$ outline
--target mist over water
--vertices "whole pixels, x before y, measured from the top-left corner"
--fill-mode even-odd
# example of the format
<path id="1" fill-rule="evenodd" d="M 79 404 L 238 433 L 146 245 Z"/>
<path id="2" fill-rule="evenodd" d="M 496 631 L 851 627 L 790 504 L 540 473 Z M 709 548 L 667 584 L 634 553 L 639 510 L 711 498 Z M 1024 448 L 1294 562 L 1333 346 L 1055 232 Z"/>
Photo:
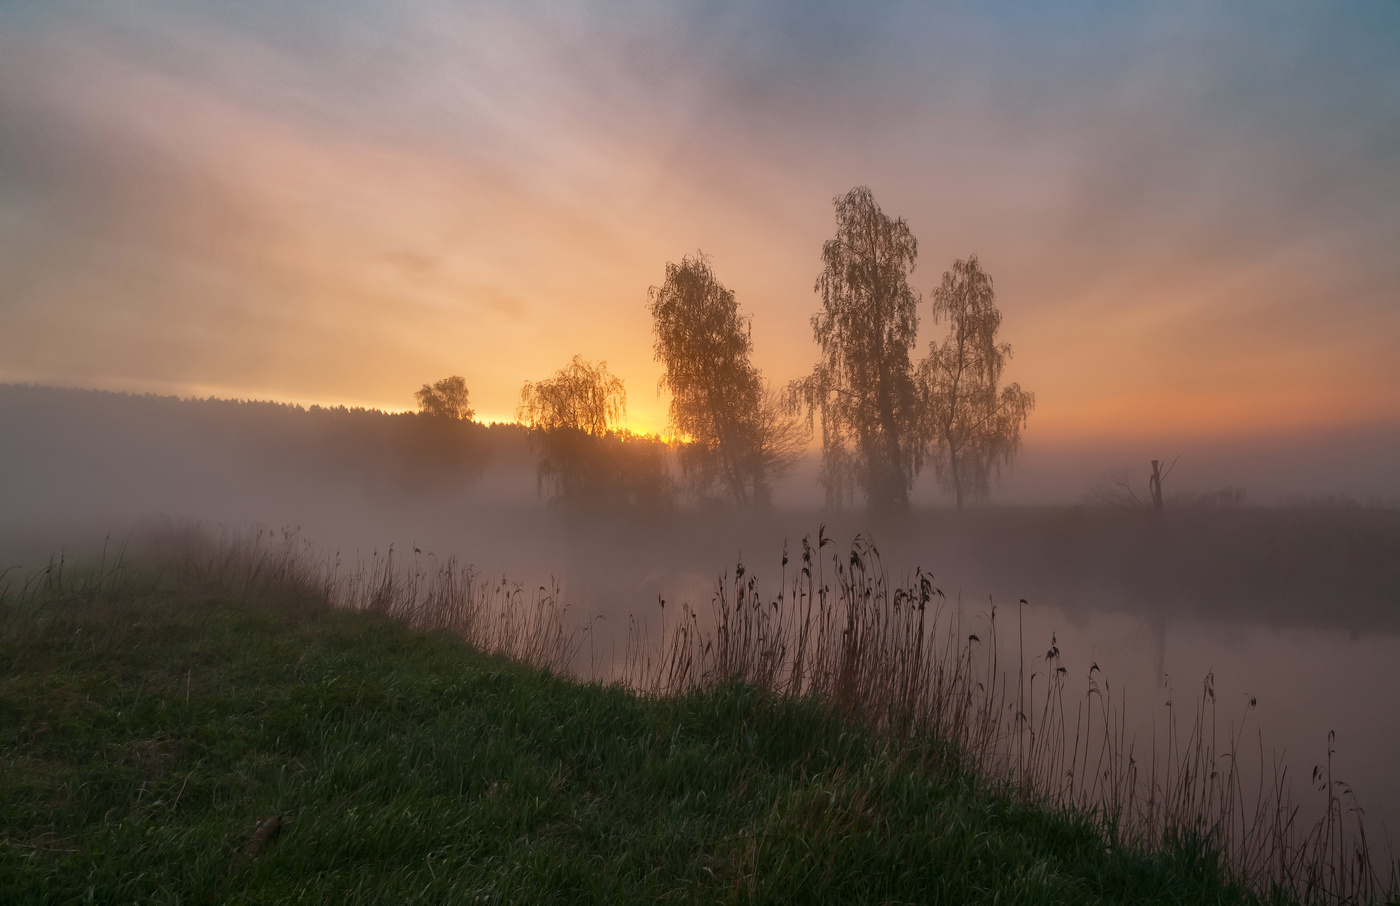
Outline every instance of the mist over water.
<path id="1" fill-rule="evenodd" d="M 1287 762 L 1296 800 L 1306 802 L 1309 772 L 1327 759 L 1328 731 L 1336 731 L 1334 772 L 1354 789 L 1372 824 L 1400 831 L 1400 780 L 1392 769 L 1400 725 L 1400 514 L 1386 507 L 1170 507 L 1159 521 L 1146 512 L 1076 504 L 1086 488 L 1037 490 L 1058 504 L 976 507 L 958 514 L 923 497 L 905 517 L 878 522 L 859 507 L 831 513 L 814 503 L 812 463 L 803 463 L 776 491 L 777 507 L 759 512 L 685 506 L 672 511 L 584 513 L 551 507 L 539 493 L 531 450 L 519 434 L 482 434 L 488 455 L 433 464 L 393 439 L 375 445 L 295 410 L 251 416 L 234 404 L 181 404 L 89 393 L 8 387 L 0 389 L 0 563 L 32 570 L 60 551 L 80 559 L 124 538 L 150 517 L 197 520 L 208 527 L 295 529 L 316 547 L 351 563 L 393 549 L 400 563 L 420 562 L 425 567 L 452 555 L 529 588 L 559 579 L 577 627 L 590 626 L 577 666 L 587 674 L 610 676 L 624 656 L 631 617 L 655 640 L 687 603 L 705 619 L 718 584 L 740 561 L 766 598 L 778 593 L 783 559 L 821 529 L 843 551 L 859 533 L 874 541 L 892 578 L 924 568 L 972 631 L 984 632 L 993 605 L 1005 656 L 1033 663 L 1055 640 L 1078 696 L 1095 663 L 1129 712 L 1129 730 L 1145 740 L 1164 730 L 1169 699 L 1179 715 L 1194 707 L 1206 673 L 1213 673 L 1221 721 L 1244 729 L 1243 757 Z M 1336 488 L 1299 485 L 1294 492 L 1317 501 Z M 1286 470 L 1275 467 L 1276 501 L 1284 497 Z M 1370 485 L 1384 488 L 1383 464 Z"/>

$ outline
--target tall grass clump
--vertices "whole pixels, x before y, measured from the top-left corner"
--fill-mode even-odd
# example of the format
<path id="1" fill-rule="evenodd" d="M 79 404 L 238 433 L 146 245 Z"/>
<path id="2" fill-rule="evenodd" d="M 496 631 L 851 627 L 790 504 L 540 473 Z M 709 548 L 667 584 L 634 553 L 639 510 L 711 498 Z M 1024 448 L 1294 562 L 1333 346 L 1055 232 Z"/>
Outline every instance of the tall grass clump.
<path id="1" fill-rule="evenodd" d="M 892 580 L 873 544 L 860 536 L 843 552 L 820 529 L 814 543 L 806 536 L 795 564 L 784 549 L 777 592 L 766 592 L 742 562 L 718 582 L 710 618 L 686 604 L 656 650 L 649 649 L 640 623 L 631 624 L 627 673 L 630 684 L 654 695 L 676 695 L 740 680 L 788 697 L 817 699 L 834 707 L 845 719 L 884 732 L 895 739 L 934 738 L 949 762 L 1028 800 L 1093 818 L 1114 845 L 1149 851 L 1184 845 L 1216 859 L 1233 876 L 1259 893 L 1317 902 L 1367 902 L 1400 895 L 1400 862 L 1367 838 L 1362 811 L 1351 789 L 1331 774 L 1331 760 L 1311 778 L 1327 801 L 1315 823 L 1300 822 L 1284 764 L 1265 761 L 1261 736 L 1256 768 L 1243 752 L 1244 723 L 1222 725 L 1211 675 L 1185 720 L 1168 704 L 1165 729 L 1144 747 L 1127 732 L 1127 708 L 1095 664 L 1081 694 L 1072 693 L 1055 638 L 1042 655 L 1026 656 L 1018 622 L 1014 649 L 1008 654 L 996 606 L 976 622 L 948 599 L 921 568 L 901 581 Z"/>
<path id="2" fill-rule="evenodd" d="M 392 548 L 346 563 L 339 554 L 320 554 L 297 531 L 259 529 L 249 532 L 179 533 L 171 540 L 191 547 L 172 558 L 185 569 L 202 570 L 209 580 L 253 598 L 266 599 L 270 592 L 293 590 L 330 606 L 380 613 L 420 631 L 444 631 L 458 636 L 480 652 L 505 657 L 535 667 L 564 673 L 573 661 L 578 644 L 567 623 L 567 609 L 557 582 L 529 591 L 504 577 L 491 579 L 453 555 L 441 560 L 416 548 L 407 563 Z"/>
<path id="3" fill-rule="evenodd" d="M 126 631 L 137 625 L 161 586 L 160 577 L 146 570 L 133 569 L 127 559 L 125 544 L 113 545 L 109 537 L 95 563 L 74 564 L 64 553 L 50 559 L 44 567 L 24 572 L 13 566 L 0 571 L 0 629 L 12 644 L 11 669 L 18 669 L 28 647 L 39 645 L 56 634 L 81 635 L 86 631 L 91 650 L 120 643 Z"/>
<path id="4" fill-rule="evenodd" d="M 557 583 L 530 592 L 503 577 L 493 580 L 453 556 L 443 560 L 418 552 L 405 564 L 392 548 L 346 563 L 339 554 L 320 552 L 294 529 L 206 530 L 196 525 L 154 522 L 142 527 L 124 543 L 106 543 L 98 561 L 75 566 L 62 556 L 20 577 L 14 569 L 0 575 L 0 616 L 11 639 L 39 643 L 49 631 L 71 632 L 81 624 L 102 623 L 104 644 L 118 644 L 124 631 L 140 625 L 142 614 L 172 586 L 205 588 L 210 596 L 226 595 L 235 600 L 289 608 L 336 607 L 380 613 L 420 631 L 445 631 L 459 636 L 476 650 L 556 672 L 566 672 L 578 650 Z"/>

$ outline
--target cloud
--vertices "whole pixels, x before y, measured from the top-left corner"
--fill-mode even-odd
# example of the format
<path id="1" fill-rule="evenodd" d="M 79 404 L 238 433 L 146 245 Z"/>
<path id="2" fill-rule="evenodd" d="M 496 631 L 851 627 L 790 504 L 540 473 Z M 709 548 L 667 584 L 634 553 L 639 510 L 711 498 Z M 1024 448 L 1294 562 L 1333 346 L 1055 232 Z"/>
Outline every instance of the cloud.
<path id="1" fill-rule="evenodd" d="M 406 406 L 422 381 L 463 372 L 481 409 L 510 413 L 521 381 L 551 372 L 575 353 L 607 359 L 633 390 L 629 409 L 638 427 L 661 428 L 644 294 L 668 261 L 703 247 L 753 318 L 758 363 L 777 381 L 801 375 L 816 357 L 807 327 L 821 242 L 832 232 L 831 196 L 868 182 L 886 211 L 906 217 L 921 242 L 916 284 L 927 291 L 953 259 L 976 251 L 994 275 L 1016 355 L 1010 376 L 1039 394 L 1034 431 L 1135 433 L 1130 413 L 1171 410 L 1182 431 L 1400 415 L 1396 396 L 1400 262 L 1389 251 L 1400 222 L 1400 65 L 1387 50 L 1400 13 L 1370 7 L 1322 13 L 1290 3 L 1164 11 L 1130 4 L 1034 10 L 995 6 L 468 4 L 64 5 L 0 16 L 0 378 L 105 386 L 228 387 L 240 394 Z"/>

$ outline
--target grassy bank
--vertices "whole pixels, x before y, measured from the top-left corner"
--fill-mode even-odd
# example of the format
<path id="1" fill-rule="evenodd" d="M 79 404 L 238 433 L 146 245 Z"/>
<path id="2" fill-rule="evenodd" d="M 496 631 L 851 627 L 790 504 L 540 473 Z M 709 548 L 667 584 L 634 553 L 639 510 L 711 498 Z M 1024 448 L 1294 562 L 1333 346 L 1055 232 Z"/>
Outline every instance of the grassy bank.
<path id="1" fill-rule="evenodd" d="M 298 589 L 266 584 L 256 594 L 169 572 L 61 595 L 35 610 L 6 603 L 0 636 L 0 903 L 297 902 L 1244 902 L 1250 899 L 1189 845 L 1147 855 L 1114 847 L 1091 825 L 999 794 L 955 770 L 932 741 L 890 750 L 878 735 L 849 728 L 824 706 L 779 699 L 743 684 L 662 700 L 575 682 L 477 653 L 449 634 L 415 632 L 380 615 L 333 610 Z"/>

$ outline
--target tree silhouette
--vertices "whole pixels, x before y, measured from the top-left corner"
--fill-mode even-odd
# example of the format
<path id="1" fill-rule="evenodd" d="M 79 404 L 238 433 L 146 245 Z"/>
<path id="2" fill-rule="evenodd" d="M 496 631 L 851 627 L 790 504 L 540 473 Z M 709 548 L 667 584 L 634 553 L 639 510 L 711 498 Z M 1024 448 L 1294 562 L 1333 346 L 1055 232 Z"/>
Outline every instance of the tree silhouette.
<path id="1" fill-rule="evenodd" d="M 910 487 L 921 464 L 925 441 L 919 434 L 918 402 L 910 354 L 916 341 L 918 294 L 907 282 L 917 256 L 917 243 L 904 220 L 891 218 L 881 211 L 868 187 L 860 186 L 835 199 L 837 235 L 822 246 L 823 269 L 814 288 L 821 294 L 822 308 L 810 322 L 823 356 L 811 375 L 789 386 L 794 402 L 806 406 L 809 422 L 816 411 L 822 414 L 823 457 L 821 475 L 829 503 L 837 503 L 859 486 L 874 509 L 901 509 L 907 506 Z"/>
<path id="2" fill-rule="evenodd" d="M 734 292 L 721 285 L 703 253 L 683 257 L 680 264 L 666 263 L 664 284 L 649 288 L 649 309 L 653 317 L 655 358 L 666 366 L 658 386 L 671 391 L 670 418 L 672 430 L 688 439 L 682 453 L 682 465 L 699 496 L 706 496 L 710 487 L 718 482 L 738 505 L 747 505 L 767 496 L 767 464 L 761 456 L 763 437 L 763 389 L 758 369 L 749 361 L 752 348 L 749 319 L 740 314 Z"/>
<path id="3" fill-rule="evenodd" d="M 788 404 L 783 393 L 770 385 L 765 385 L 759 406 L 757 452 L 759 464 L 758 475 L 761 479 L 755 481 L 755 502 L 763 506 L 771 503 L 771 485 L 773 481 L 790 471 L 808 445 L 811 433 Z"/>
<path id="4" fill-rule="evenodd" d="M 593 365 L 576 355 L 570 364 L 545 380 L 524 383 L 516 417 L 534 432 L 543 447 L 537 470 L 541 489 L 548 480 L 555 488 L 554 502 L 571 505 L 623 505 L 653 509 L 664 505 L 670 498 L 670 479 L 666 465 L 666 446 L 657 439 L 638 436 L 620 430 L 620 422 L 625 415 L 626 395 L 622 380 L 608 372 L 604 361 Z"/>
<path id="5" fill-rule="evenodd" d="M 626 394 L 622 380 L 607 372 L 606 361 L 595 366 L 575 354 L 571 363 L 551 377 L 537 382 L 526 381 L 522 389 L 516 417 L 528 427 L 548 431 L 560 429 L 576 431 L 600 438 L 615 428 L 626 415 Z"/>
<path id="6" fill-rule="evenodd" d="M 998 388 L 1005 361 L 1012 356 L 1011 345 L 995 340 L 1003 317 L 996 307 L 991 277 L 981 267 L 975 254 L 955 262 L 933 294 L 932 313 L 935 323 L 947 319 L 950 331 L 942 343 L 931 342 L 928 356 L 920 363 L 919 380 L 928 432 L 933 436 L 933 465 L 938 482 L 951 491 L 960 510 L 966 498 L 986 497 L 993 472 L 1012 460 L 1020 445 L 1021 431 L 1034 407 L 1034 395 L 1014 383 Z"/>
<path id="7" fill-rule="evenodd" d="M 421 413 L 431 416 L 461 420 L 470 419 L 475 415 L 474 410 L 469 404 L 469 392 L 464 378 L 456 375 L 441 379 L 432 385 L 426 384 L 415 394 Z"/>

